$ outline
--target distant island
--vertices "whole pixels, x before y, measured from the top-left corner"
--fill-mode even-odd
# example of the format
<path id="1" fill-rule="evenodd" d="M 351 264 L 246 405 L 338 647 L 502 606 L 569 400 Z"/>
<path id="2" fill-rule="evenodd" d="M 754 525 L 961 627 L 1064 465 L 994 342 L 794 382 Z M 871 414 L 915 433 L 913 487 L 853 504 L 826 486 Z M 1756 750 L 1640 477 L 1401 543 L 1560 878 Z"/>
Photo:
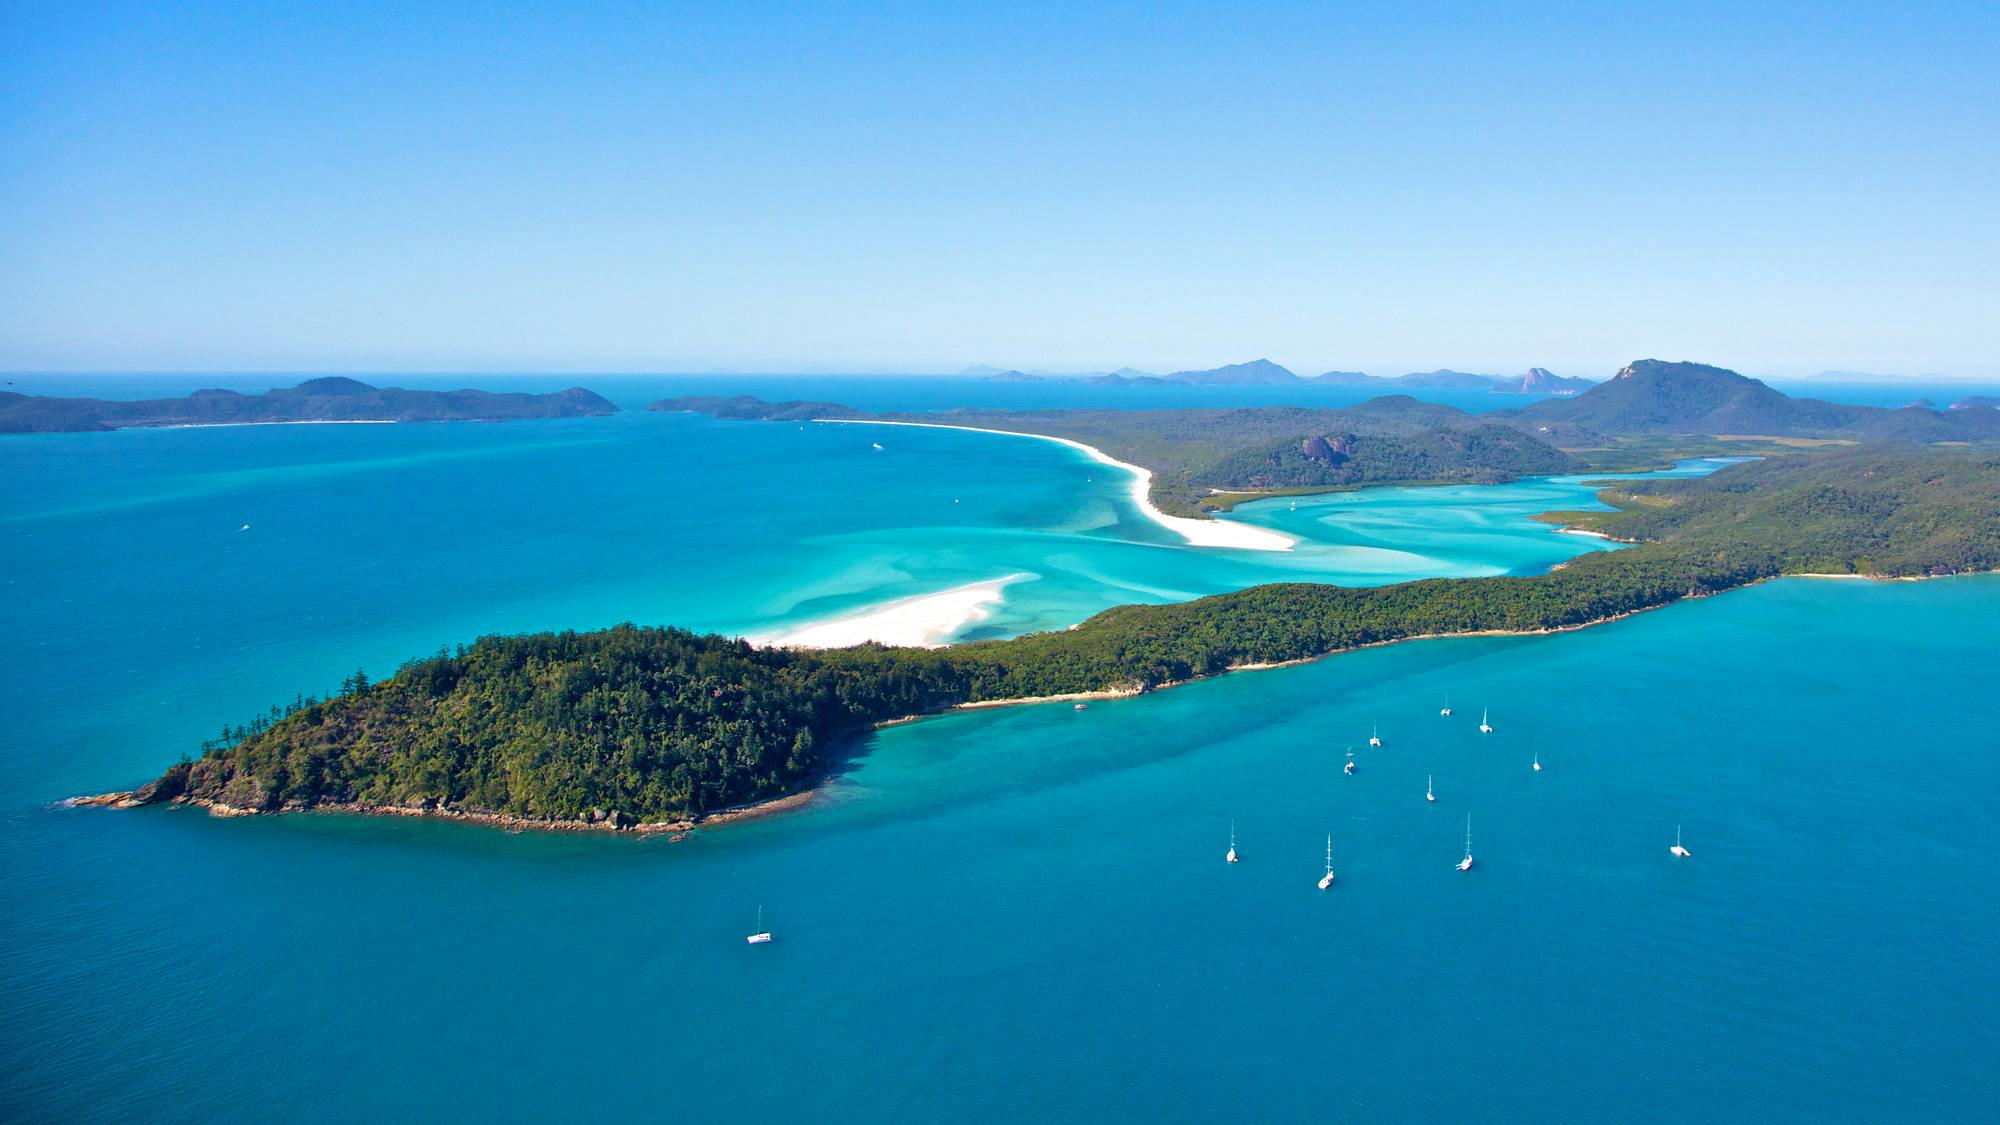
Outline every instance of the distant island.
<path id="1" fill-rule="evenodd" d="M 1330 371 L 1313 378 L 1305 378 L 1265 358 L 1211 369 L 1178 371 L 1160 376 L 1126 367 L 1116 371 L 1065 375 L 976 367 L 964 371 L 995 382 L 1043 382 L 1065 378 L 1099 386 L 1251 385 L 1310 385 L 1378 388 L 1391 391 L 1411 388 L 1484 390 L 1499 393 L 1570 395 L 1580 393 L 1595 385 L 1593 380 L 1555 375 L 1537 366 L 1518 376 L 1472 374 L 1445 369 L 1386 378 L 1353 371 Z"/>
<path id="2" fill-rule="evenodd" d="M 306 380 L 298 385 L 251 395 L 223 389 L 199 390 L 178 399 L 111 400 L 0 393 L 0 433 L 103 431 L 127 428 L 325 422 L 502 421 L 520 419 L 598 416 L 616 413 L 619 408 L 594 392 L 578 387 L 547 394 L 497 393 L 471 389 L 444 391 L 379 388 L 349 377 L 331 376 Z"/>

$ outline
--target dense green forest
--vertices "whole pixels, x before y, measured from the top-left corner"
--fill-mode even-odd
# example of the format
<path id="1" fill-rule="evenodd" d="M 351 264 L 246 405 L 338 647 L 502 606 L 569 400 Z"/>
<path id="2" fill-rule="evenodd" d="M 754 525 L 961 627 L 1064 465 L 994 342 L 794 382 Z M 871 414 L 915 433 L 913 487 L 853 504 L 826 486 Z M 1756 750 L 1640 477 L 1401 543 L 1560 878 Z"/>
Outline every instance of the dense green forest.
<path id="1" fill-rule="evenodd" d="M 325 804 L 430 807 L 612 825 L 676 819 L 785 792 L 812 780 L 841 746 L 877 722 L 969 702 L 1105 690 L 1141 690 L 1246 665 L 1304 658 L 1416 635 L 1552 629 L 1583 624 L 1792 572 L 1924 575 L 2000 568 L 2000 455 L 1980 451 L 1877 447 L 1812 453 L 1730 467 L 1704 479 L 1618 484 L 1606 494 L 1626 508 L 1587 517 L 1594 528 L 1642 545 L 1584 556 L 1551 573 L 1529 577 L 1427 580 L 1364 590 L 1303 583 L 1265 586 L 1182 604 L 1112 608 L 1071 630 L 929 650 L 867 646 L 822 652 L 758 649 L 731 638 L 630 625 L 596 632 L 493 637 L 407 665 L 381 684 L 355 677 L 331 700 L 302 700 L 224 738 L 137 793 L 142 802 L 180 798 L 260 811 Z"/>

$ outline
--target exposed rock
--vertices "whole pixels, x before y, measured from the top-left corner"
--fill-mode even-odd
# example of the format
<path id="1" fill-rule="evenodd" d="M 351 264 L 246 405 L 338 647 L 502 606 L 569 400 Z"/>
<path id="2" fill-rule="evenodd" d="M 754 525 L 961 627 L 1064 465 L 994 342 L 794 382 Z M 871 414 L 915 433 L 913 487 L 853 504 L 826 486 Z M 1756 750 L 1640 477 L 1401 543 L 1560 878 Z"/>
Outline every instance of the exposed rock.
<path id="1" fill-rule="evenodd" d="M 185 791 L 194 764 L 190 762 L 181 762 L 168 769 L 160 778 L 141 786 L 129 794 L 129 807 L 147 805 L 180 797 Z"/>

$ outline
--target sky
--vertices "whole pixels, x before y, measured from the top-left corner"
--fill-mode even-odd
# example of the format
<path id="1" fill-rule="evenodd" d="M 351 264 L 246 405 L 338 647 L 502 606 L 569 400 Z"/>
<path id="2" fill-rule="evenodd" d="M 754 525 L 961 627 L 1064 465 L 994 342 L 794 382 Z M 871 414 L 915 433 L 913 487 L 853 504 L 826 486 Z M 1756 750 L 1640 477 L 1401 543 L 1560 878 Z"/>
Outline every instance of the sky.
<path id="1" fill-rule="evenodd" d="M 1037 5 L 697 3 L 425 5 L 298 3 L 133 5 L 0 1 L 0 368 L 15 371 L 952 371 L 976 363 L 1063 370 L 1196 368 L 1266 356 L 1299 371 L 1524 370 L 1603 376 L 1633 358 L 1693 359 L 1780 377 L 1832 369 L 1994 378 L 2000 363 L 2000 5 Z"/>

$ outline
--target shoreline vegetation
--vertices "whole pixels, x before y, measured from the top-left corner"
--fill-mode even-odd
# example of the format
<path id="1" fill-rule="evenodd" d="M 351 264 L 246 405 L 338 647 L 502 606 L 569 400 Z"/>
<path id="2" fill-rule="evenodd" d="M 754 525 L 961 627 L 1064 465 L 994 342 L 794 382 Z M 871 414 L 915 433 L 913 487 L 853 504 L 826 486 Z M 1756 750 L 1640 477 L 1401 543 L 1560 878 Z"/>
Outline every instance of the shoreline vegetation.
<path id="1" fill-rule="evenodd" d="M 172 803 L 204 808 L 211 816 L 226 817 L 286 813 L 433 818 L 514 830 L 569 832 L 631 832 L 644 836 L 665 832 L 678 833 L 802 808 L 824 794 L 825 775 L 807 779 L 802 789 L 676 820 L 635 822 L 613 812 L 574 820 L 553 820 L 461 809 L 425 801 L 410 805 L 378 805 L 355 802 L 306 804 L 291 801 L 275 809 L 238 808 L 218 801 L 195 798 L 174 798 Z M 1027 706 L 1119 700 L 1169 690 L 1225 675 L 1300 666 L 1367 649 L 1430 640 L 1558 635 L 1610 623 L 1671 604 L 1664 603 L 1569 625 L 1537 629 L 1420 634 L 1383 640 L 1291 660 L 1233 665 L 1211 674 L 1152 685 L 956 703 L 934 711 L 915 713 L 876 721 L 868 729 L 882 730 L 957 713 Z M 59 803 L 66 807 L 136 808 L 157 802 L 135 789 L 74 797 Z M 1867 575 L 1809 574 L 1782 577 L 1880 579 Z"/>
<path id="2" fill-rule="evenodd" d="M 2000 569 L 2000 454 L 1968 448 L 1837 447 L 1730 466 L 1704 478 L 1609 482 L 1599 495 L 1617 511 L 1565 514 L 1585 529 L 1637 542 L 1631 549 L 1586 555 L 1543 575 L 1417 581 L 1368 589 L 1282 583 L 1177 604 L 1114 607 L 1070 629 L 933 649 L 866 645 L 822 651 L 755 647 L 739 639 L 630 625 L 588 632 L 489 637 L 408 665 L 378 685 L 357 677 L 340 692 L 231 730 L 148 785 L 95 803 L 199 805 L 227 813 L 336 809 L 446 810 L 442 816 L 503 818 L 519 826 L 661 831 L 811 792 L 843 748 L 880 724 L 962 708 L 1137 694 L 1237 670 L 1297 662 L 1409 639 L 1569 631 L 1785 575 L 1934 576 Z"/>

